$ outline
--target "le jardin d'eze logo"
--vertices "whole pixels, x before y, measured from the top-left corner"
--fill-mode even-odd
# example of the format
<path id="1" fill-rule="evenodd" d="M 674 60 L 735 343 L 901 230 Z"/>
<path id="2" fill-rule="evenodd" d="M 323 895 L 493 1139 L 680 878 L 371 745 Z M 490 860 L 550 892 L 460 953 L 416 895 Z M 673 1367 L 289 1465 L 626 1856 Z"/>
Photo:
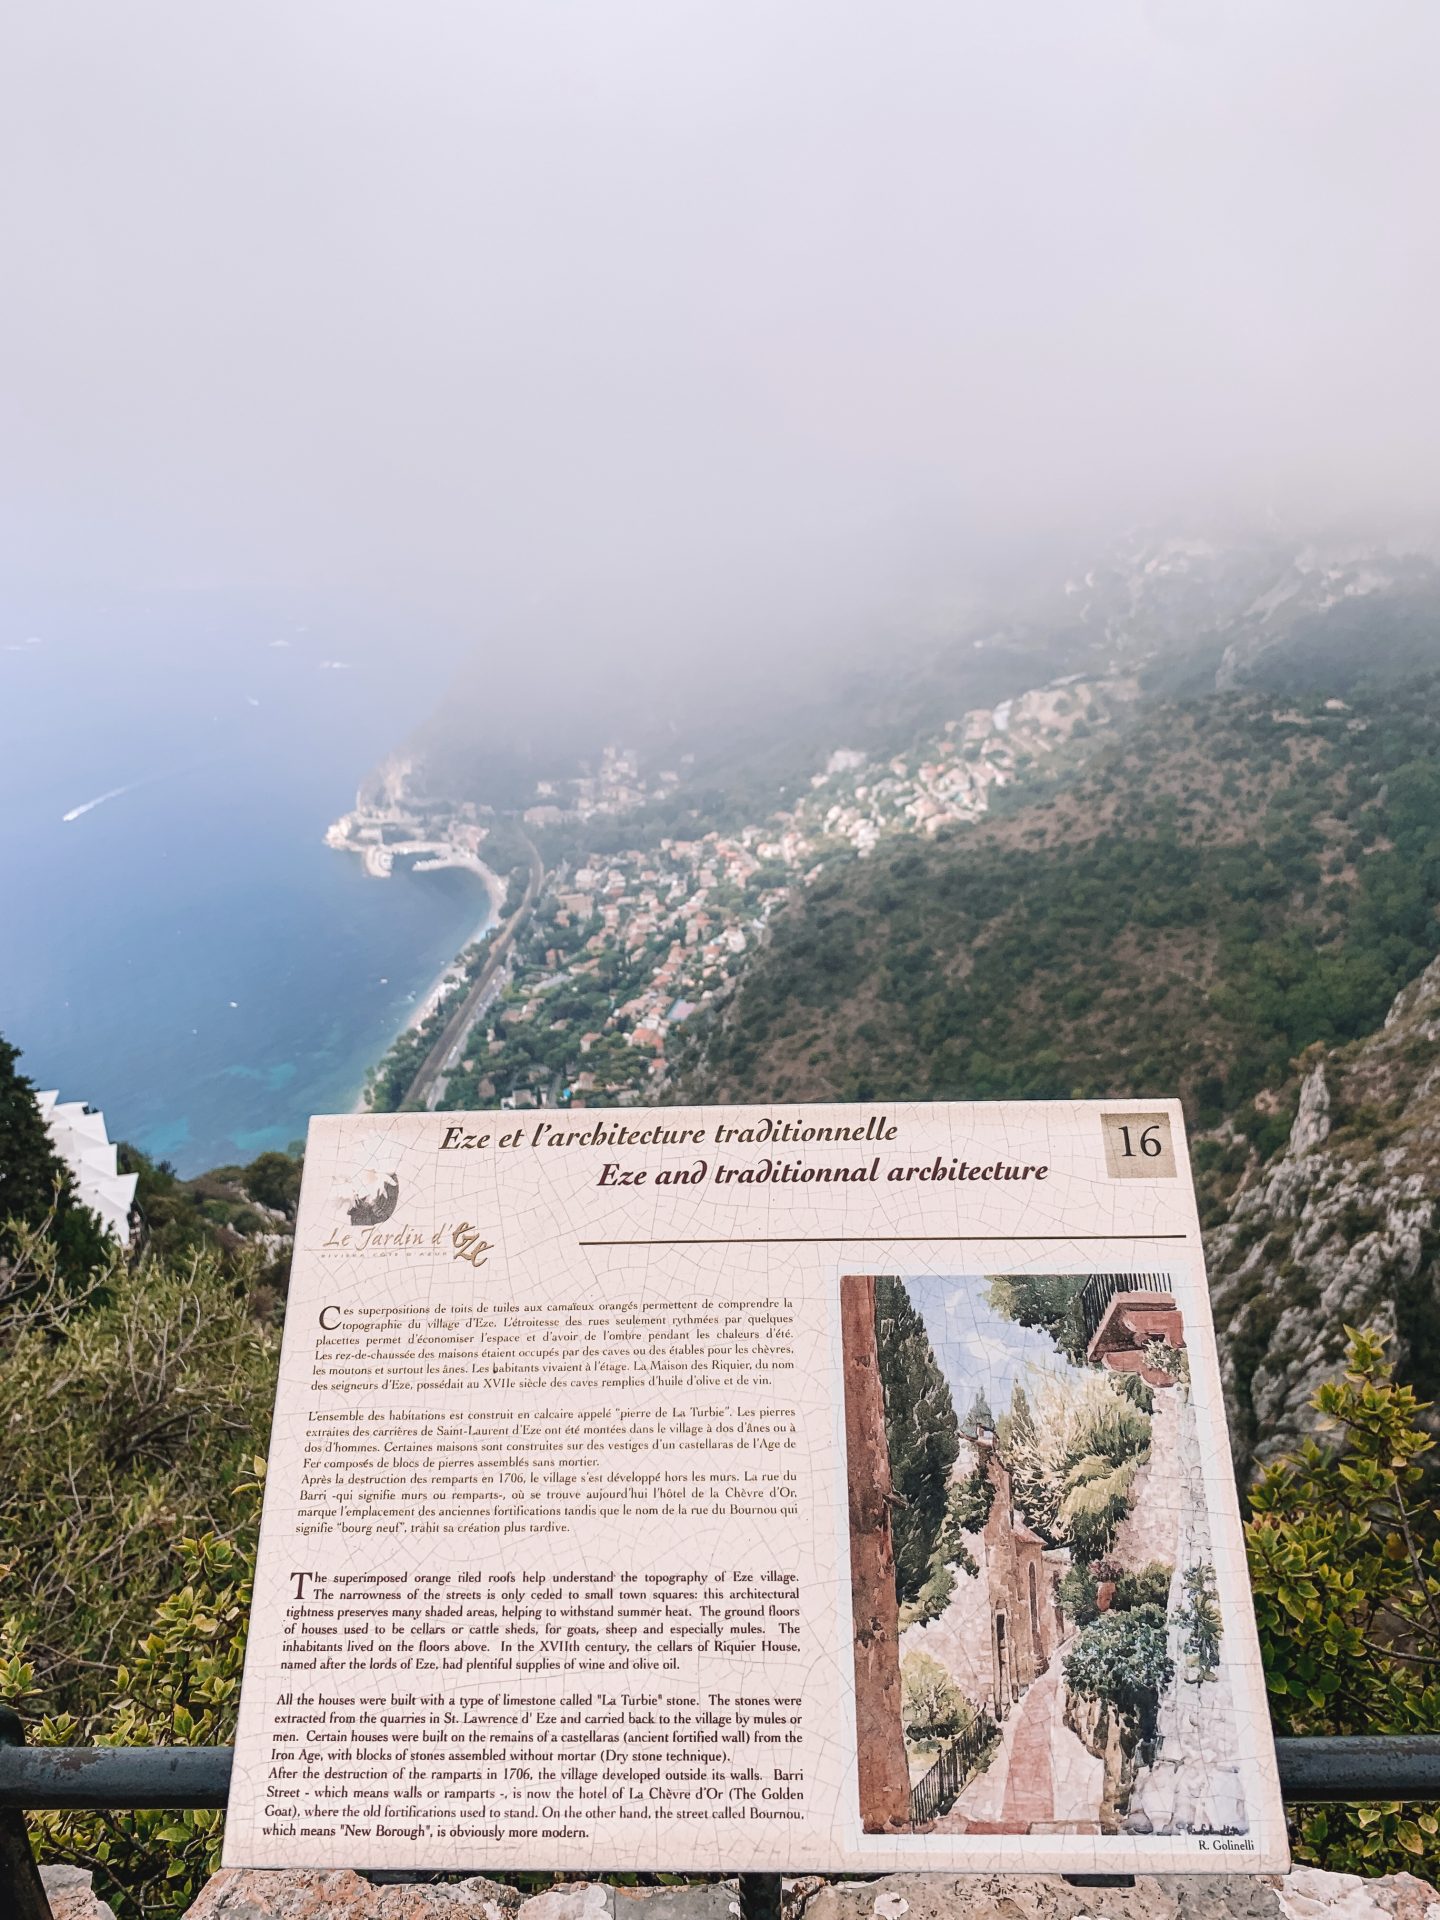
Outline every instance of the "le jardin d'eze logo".
<path id="1" fill-rule="evenodd" d="M 343 1206 L 353 1232 L 333 1226 L 321 1250 L 349 1254 L 372 1252 L 392 1253 L 396 1250 L 451 1247 L 454 1259 L 477 1269 L 485 1265 L 492 1245 L 478 1226 L 467 1220 L 443 1223 L 430 1232 L 402 1223 L 389 1225 L 400 1202 L 400 1185 L 397 1174 L 390 1171 L 372 1191 L 353 1194 Z"/>
<path id="2" fill-rule="evenodd" d="M 385 1177 L 377 1191 L 367 1195 L 357 1195 L 347 1209 L 350 1222 L 357 1226 L 374 1226 L 389 1220 L 398 1206 L 400 1189 L 397 1175 L 392 1172 Z"/>

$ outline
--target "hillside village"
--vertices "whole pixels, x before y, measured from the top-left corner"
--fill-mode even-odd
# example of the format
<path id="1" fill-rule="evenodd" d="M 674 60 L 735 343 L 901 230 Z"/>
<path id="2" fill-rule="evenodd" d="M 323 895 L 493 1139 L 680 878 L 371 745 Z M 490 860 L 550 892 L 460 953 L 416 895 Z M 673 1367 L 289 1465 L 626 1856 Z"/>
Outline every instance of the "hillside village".
<path id="1" fill-rule="evenodd" d="M 1069 676 L 992 707 L 969 710 L 887 760 L 845 747 L 834 749 L 797 802 L 734 832 L 711 830 L 689 840 L 667 836 L 613 852 L 564 855 L 566 832 L 631 812 L 673 790 L 681 775 L 668 770 L 646 779 L 634 750 L 607 744 L 596 774 L 540 783 L 522 821 L 561 849 L 501 977 L 451 1060 L 431 1104 L 512 1107 L 631 1104 L 657 1096 L 671 1070 L 682 1028 L 696 1012 L 725 997 L 778 907 L 839 862 L 867 858 L 885 840 L 961 828 L 982 818 L 1023 770 L 1108 722 L 1138 695 L 1134 679 Z M 418 769 L 395 761 L 327 835 L 328 844 L 360 853 L 370 873 L 384 878 L 398 855 L 424 864 L 484 865 L 488 837 L 500 830 L 484 809 L 417 797 Z M 421 1030 L 437 1036 L 469 986 L 461 969 Z"/>
<path id="2" fill-rule="evenodd" d="M 837 744 L 799 792 L 754 821 L 705 829 L 700 808 L 694 838 L 656 831 L 655 819 L 675 815 L 696 772 L 692 754 L 651 770 L 633 747 L 612 742 L 570 776 L 539 779 L 515 814 L 427 793 L 424 755 L 391 758 L 368 779 L 355 810 L 329 829 L 328 844 L 357 853 L 378 878 L 400 861 L 466 867 L 490 881 L 519 865 L 516 832 L 533 835 L 547 868 L 544 888 L 426 1093 L 429 1106 L 625 1105 L 663 1096 L 694 1014 L 728 997 L 781 905 L 822 877 L 908 837 L 924 845 L 985 818 L 1025 772 L 1071 757 L 1151 698 L 1145 675 L 1196 647 L 1197 684 L 1228 687 L 1269 677 L 1273 661 L 1320 620 L 1335 639 L 1306 638 L 1340 665 L 1351 660 L 1349 611 L 1361 605 L 1402 656 L 1418 644 L 1408 625 L 1411 596 L 1433 594 L 1437 572 L 1430 561 L 1367 548 L 1221 549 L 1201 540 L 1135 538 L 1071 581 L 1043 617 L 1044 632 L 1065 621 L 1069 671 L 992 706 L 972 708 L 921 730 L 913 745 L 894 754 Z M 372 1105 L 402 1105 L 422 1057 L 462 1006 L 486 958 L 484 944 L 461 958 L 420 1027 L 400 1040 L 372 1078 Z M 969 647 L 1024 655 L 1028 617 L 974 637 Z M 614 847 L 633 821 L 634 843 Z"/>

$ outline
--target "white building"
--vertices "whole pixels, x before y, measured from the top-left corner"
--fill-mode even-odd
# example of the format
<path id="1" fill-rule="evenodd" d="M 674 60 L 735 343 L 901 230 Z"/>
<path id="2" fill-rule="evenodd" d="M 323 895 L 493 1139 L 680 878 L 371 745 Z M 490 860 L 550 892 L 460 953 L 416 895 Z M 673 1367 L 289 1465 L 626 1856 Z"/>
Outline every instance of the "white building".
<path id="1" fill-rule="evenodd" d="M 36 1100 L 57 1154 L 71 1172 L 79 1201 L 97 1214 L 105 1231 L 125 1247 L 131 1239 L 130 1215 L 138 1176 L 117 1171 L 116 1146 L 108 1140 L 103 1114 L 80 1102 L 59 1102 L 57 1091 L 37 1092 Z"/>

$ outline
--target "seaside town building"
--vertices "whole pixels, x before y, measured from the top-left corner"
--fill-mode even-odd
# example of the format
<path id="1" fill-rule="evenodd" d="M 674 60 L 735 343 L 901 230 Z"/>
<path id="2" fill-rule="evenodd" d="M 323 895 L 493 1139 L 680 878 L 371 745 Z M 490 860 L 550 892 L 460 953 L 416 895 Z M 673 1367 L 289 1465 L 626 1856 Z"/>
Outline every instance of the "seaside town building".
<path id="1" fill-rule="evenodd" d="M 138 1175 L 118 1172 L 116 1146 L 109 1141 L 103 1114 L 81 1102 L 60 1102 L 57 1090 L 38 1092 L 35 1099 L 56 1152 L 71 1174 L 79 1201 L 97 1215 L 105 1231 L 123 1247 L 130 1243 L 133 1229 L 132 1211 Z"/>

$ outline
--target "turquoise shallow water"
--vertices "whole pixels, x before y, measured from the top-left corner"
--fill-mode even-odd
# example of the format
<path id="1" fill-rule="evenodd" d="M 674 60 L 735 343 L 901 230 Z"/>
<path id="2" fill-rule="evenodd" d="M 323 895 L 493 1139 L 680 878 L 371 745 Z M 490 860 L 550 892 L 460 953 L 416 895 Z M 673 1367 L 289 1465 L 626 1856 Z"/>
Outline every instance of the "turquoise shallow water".
<path id="1" fill-rule="evenodd" d="M 324 826 L 352 803 L 356 779 L 426 711 L 437 681 L 412 650 L 402 683 L 387 645 L 319 634 L 272 612 L 170 604 L 159 608 L 10 619 L 0 633 L 0 1032 L 24 1050 L 22 1066 L 38 1083 L 104 1107 L 112 1138 L 128 1138 L 190 1173 L 300 1138 L 311 1112 L 344 1110 L 416 1000 L 483 920 L 488 902 L 477 879 L 460 871 L 368 878 L 357 861 L 322 845 Z M 67 822 L 62 816 L 106 793 L 114 795 Z"/>

